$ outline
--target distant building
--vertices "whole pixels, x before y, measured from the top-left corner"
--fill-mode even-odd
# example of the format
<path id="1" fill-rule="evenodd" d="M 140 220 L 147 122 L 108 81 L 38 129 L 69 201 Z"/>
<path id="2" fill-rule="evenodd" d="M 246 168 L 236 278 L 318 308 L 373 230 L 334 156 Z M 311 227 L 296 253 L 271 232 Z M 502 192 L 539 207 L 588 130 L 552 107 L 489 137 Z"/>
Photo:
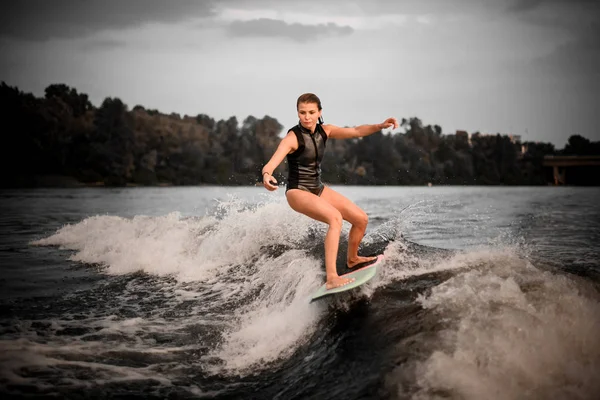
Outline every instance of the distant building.
<path id="1" fill-rule="evenodd" d="M 511 141 L 511 142 L 516 144 L 517 142 L 521 142 L 521 135 L 515 135 L 509 134 L 508 136 Z"/>
<path id="2" fill-rule="evenodd" d="M 468 140 L 469 136 L 468 132 L 463 130 L 457 130 L 455 135 L 458 140 Z"/>
<path id="3" fill-rule="evenodd" d="M 471 143 L 470 136 L 468 132 L 463 130 L 456 130 L 456 131 L 455 135 L 457 142 L 468 143 L 470 147 Z"/>

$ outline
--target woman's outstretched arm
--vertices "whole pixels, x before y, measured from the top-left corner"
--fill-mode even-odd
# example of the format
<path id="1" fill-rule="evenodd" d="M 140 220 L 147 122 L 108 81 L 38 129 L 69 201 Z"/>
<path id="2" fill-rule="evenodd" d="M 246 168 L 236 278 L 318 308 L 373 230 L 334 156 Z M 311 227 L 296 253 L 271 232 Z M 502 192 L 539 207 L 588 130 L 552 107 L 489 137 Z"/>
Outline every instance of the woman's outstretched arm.
<path id="1" fill-rule="evenodd" d="M 387 119 L 382 123 L 369 125 L 360 125 L 360 126 L 344 128 L 333 125 L 325 125 L 323 126 L 329 138 L 338 139 L 354 138 L 367 136 L 383 129 L 393 127 L 395 130 L 399 125 L 396 118 L 391 117 Z"/>

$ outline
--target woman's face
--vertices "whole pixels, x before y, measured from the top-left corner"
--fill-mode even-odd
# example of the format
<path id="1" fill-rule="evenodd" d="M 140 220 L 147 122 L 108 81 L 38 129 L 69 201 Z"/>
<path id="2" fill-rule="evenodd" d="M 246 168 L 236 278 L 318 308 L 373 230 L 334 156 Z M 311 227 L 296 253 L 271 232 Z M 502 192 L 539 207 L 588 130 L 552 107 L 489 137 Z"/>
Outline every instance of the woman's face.
<path id="1" fill-rule="evenodd" d="M 299 103 L 298 108 L 298 116 L 302 125 L 309 130 L 313 131 L 321 115 L 321 112 L 318 108 L 317 103 Z"/>

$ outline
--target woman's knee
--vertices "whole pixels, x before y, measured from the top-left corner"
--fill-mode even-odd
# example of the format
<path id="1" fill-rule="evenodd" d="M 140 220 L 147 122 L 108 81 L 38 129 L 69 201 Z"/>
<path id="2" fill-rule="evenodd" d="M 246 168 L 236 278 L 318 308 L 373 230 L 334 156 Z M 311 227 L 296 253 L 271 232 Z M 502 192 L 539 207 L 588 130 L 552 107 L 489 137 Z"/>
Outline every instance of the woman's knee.
<path id="1" fill-rule="evenodd" d="M 328 223 L 331 228 L 341 229 L 343 221 L 342 214 L 338 211 L 336 211 L 331 213 L 328 219 Z"/>
<path id="2" fill-rule="evenodd" d="M 369 221 L 368 215 L 365 212 L 361 210 L 359 214 L 354 218 L 353 225 L 359 228 L 366 229 L 367 226 Z"/>

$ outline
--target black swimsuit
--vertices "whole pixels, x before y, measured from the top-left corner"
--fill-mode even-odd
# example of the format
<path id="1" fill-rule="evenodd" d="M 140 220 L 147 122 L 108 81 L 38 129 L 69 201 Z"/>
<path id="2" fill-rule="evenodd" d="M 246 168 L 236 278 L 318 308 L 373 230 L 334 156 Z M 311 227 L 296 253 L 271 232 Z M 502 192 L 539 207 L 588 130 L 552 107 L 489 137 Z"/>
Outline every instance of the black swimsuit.
<path id="1" fill-rule="evenodd" d="M 324 154 L 327 136 L 321 124 L 317 124 L 315 130 L 314 134 L 299 124 L 290 129 L 297 136 L 298 144 L 298 149 L 287 155 L 288 167 L 288 181 L 286 191 L 292 189 L 300 189 L 314 194 L 320 196 L 324 188 L 320 178 L 321 172 L 320 164 Z"/>

